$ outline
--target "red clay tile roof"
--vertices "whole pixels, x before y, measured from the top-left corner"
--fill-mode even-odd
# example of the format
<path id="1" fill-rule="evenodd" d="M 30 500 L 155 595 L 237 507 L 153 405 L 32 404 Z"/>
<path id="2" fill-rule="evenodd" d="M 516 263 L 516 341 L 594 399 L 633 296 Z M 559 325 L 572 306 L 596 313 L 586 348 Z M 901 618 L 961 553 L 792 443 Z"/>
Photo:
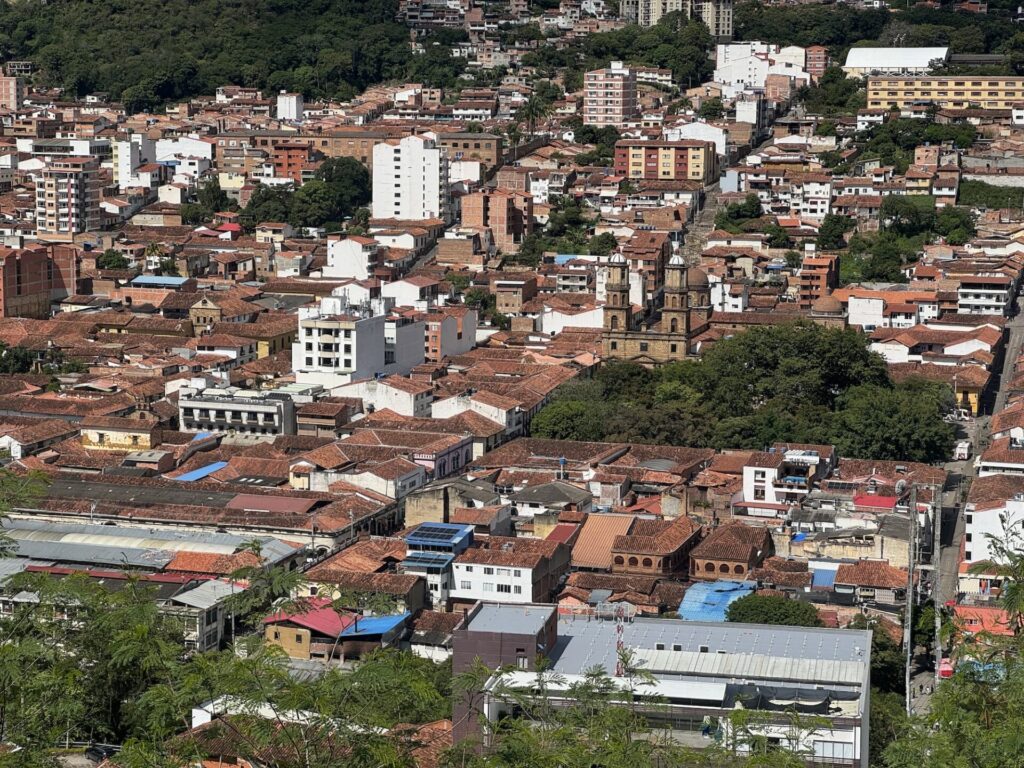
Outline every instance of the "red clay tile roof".
<path id="1" fill-rule="evenodd" d="M 839 585 L 849 585 L 891 589 L 906 588 L 908 581 L 908 575 L 906 570 L 888 565 L 888 561 L 875 561 L 861 560 L 856 563 L 840 565 L 836 574 L 835 583 Z"/>
<path id="2" fill-rule="evenodd" d="M 745 563 L 755 559 L 758 552 L 765 553 L 771 546 L 771 535 L 764 527 L 748 525 L 741 522 L 726 523 L 712 531 L 691 553 L 691 557 L 696 559 L 725 560 Z"/>

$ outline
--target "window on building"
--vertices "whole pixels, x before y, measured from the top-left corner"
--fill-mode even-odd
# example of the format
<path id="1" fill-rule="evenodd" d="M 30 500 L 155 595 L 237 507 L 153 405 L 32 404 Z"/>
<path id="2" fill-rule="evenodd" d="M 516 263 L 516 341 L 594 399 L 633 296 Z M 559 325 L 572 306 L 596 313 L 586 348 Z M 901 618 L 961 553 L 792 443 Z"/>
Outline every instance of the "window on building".
<path id="1" fill-rule="evenodd" d="M 494 584 L 486 581 L 483 585 L 483 592 L 488 593 L 494 591 Z"/>
<path id="2" fill-rule="evenodd" d="M 514 585 L 516 586 L 513 586 L 513 594 L 519 595 L 522 594 L 522 587 L 518 585 Z"/>
<path id="3" fill-rule="evenodd" d="M 471 588 L 471 582 L 469 581 L 464 580 L 460 581 L 460 589 L 466 590 L 470 590 Z"/>
<path id="4" fill-rule="evenodd" d="M 511 594 L 511 585 L 499 583 L 497 586 L 496 591 L 500 593 Z"/>

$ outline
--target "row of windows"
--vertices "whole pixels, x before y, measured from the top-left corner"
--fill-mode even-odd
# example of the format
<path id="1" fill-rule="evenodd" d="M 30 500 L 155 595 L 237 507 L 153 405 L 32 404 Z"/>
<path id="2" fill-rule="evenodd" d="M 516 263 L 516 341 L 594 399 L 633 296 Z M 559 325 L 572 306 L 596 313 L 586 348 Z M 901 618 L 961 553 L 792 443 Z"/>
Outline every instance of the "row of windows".
<path id="1" fill-rule="evenodd" d="M 511 594 L 522 595 L 522 587 L 517 585 L 514 586 L 507 584 L 485 582 L 483 585 L 483 592 L 495 592 L 505 594 Z M 465 590 L 472 590 L 472 583 L 463 579 L 460 583 L 460 589 Z"/>

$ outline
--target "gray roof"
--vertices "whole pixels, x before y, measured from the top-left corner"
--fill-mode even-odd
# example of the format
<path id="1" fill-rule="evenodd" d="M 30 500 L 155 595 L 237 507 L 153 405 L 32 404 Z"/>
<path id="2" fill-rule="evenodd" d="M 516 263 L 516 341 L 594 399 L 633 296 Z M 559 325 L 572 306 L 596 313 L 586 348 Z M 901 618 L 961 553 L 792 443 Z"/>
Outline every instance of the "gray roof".
<path id="1" fill-rule="evenodd" d="M 654 651 L 658 644 L 671 651 L 677 645 L 683 652 L 700 652 L 702 647 L 712 654 L 755 654 L 784 659 L 866 663 L 870 657 L 871 632 L 866 630 L 847 630 L 726 623 L 684 622 L 678 620 L 638 618 L 624 625 L 623 642 L 627 648 Z M 553 657 L 555 671 L 566 674 L 579 674 L 596 665 L 602 666 L 612 675 L 616 669 L 616 634 L 614 621 L 561 619 L 558 628 L 559 637 Z"/>
<path id="2" fill-rule="evenodd" d="M 24 571 L 29 562 L 28 560 L 17 557 L 5 557 L 0 559 L 0 584 L 15 575 Z"/>
<path id="3" fill-rule="evenodd" d="M 130 526 L 49 522 L 35 519 L 15 517 L 4 521 L 0 526 L 16 543 L 19 557 L 39 560 L 141 567 L 159 569 L 169 563 L 178 552 L 189 551 L 230 555 L 240 550 L 250 539 L 236 534 Z M 296 549 L 277 538 L 258 537 L 262 547 L 260 554 L 272 565 L 293 555 Z"/>
<path id="4" fill-rule="evenodd" d="M 535 486 L 528 486 L 512 495 L 511 499 L 516 502 L 539 504 L 582 503 L 592 499 L 592 494 L 588 491 L 560 481 L 553 481 Z"/>
<path id="5" fill-rule="evenodd" d="M 480 608 L 470 619 L 467 627 L 470 631 L 534 635 L 538 634 L 556 609 L 554 605 L 522 605 L 485 603 Z"/>
<path id="6" fill-rule="evenodd" d="M 220 580 L 210 580 L 201 583 L 197 587 L 178 594 L 171 598 L 174 602 L 205 610 L 211 607 L 234 594 L 245 591 L 246 587 L 232 582 Z"/>

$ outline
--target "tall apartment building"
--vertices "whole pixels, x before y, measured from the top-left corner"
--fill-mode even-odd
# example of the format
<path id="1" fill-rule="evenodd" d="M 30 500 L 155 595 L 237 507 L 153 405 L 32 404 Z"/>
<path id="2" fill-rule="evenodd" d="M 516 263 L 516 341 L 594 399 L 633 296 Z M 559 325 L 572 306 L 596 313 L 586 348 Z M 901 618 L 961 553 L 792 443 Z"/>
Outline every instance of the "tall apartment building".
<path id="1" fill-rule="evenodd" d="M 696 181 L 706 184 L 711 183 L 719 177 L 715 142 L 693 140 L 667 141 L 619 140 L 615 146 L 615 173 L 633 179 L 685 181 Z"/>
<path id="2" fill-rule="evenodd" d="M 824 46 L 816 45 L 805 48 L 805 70 L 814 78 L 818 78 L 823 75 L 828 66 L 829 59 L 828 54 L 828 49 Z"/>
<path id="3" fill-rule="evenodd" d="M 480 191 L 463 197 L 461 204 L 463 226 L 489 228 L 492 234 L 492 239 L 497 249 L 505 254 L 518 252 L 522 240 L 533 231 L 533 200 L 531 196 L 501 189 L 490 191 Z"/>
<path id="4" fill-rule="evenodd" d="M 636 72 L 619 61 L 613 61 L 608 68 L 587 72 L 585 76 L 584 89 L 584 107 L 583 122 L 587 125 L 621 127 L 638 113 L 637 98 Z"/>
<path id="5" fill-rule="evenodd" d="M 40 239 L 72 241 L 75 235 L 99 228 L 101 221 L 99 168 L 98 161 L 92 157 L 66 157 L 51 160 L 41 172 L 41 178 L 36 188 L 36 216 L 37 232 Z"/>
<path id="6" fill-rule="evenodd" d="M 23 78 L 12 76 L 0 76 L 0 109 L 12 111 L 19 109 L 25 98 L 25 88 Z"/>
<path id="7" fill-rule="evenodd" d="M 732 39 L 733 11 L 733 0 L 623 0 L 620 4 L 620 15 L 629 21 L 645 27 L 655 26 L 663 16 L 675 12 L 683 12 L 687 18 L 701 20 L 707 25 L 713 37 L 722 40 Z"/>
<path id="8" fill-rule="evenodd" d="M 451 210 L 448 150 L 438 144 L 433 134 L 426 133 L 380 143 L 373 147 L 373 179 L 372 212 L 374 218 L 393 218 L 411 220 L 439 218 L 450 224 Z"/>
<path id="9" fill-rule="evenodd" d="M 797 276 L 798 298 L 800 307 L 808 309 L 812 308 L 818 300 L 831 295 L 833 291 L 839 287 L 839 257 L 835 255 L 821 255 L 809 249 L 803 257 L 801 267 Z"/>
<path id="10" fill-rule="evenodd" d="M 128 139 L 113 142 L 111 146 L 112 152 L 113 181 L 118 187 L 122 191 L 131 186 L 137 186 L 141 183 L 135 171 L 139 167 L 156 161 L 156 142 L 141 134 L 132 134 Z"/>
<path id="11" fill-rule="evenodd" d="M 888 109 L 894 106 L 900 108 L 915 104 L 934 104 L 941 108 L 1010 109 L 1024 100 L 1024 77 L 962 75 L 941 77 L 926 75 L 913 77 L 872 77 L 868 79 L 867 94 L 867 107 Z"/>

